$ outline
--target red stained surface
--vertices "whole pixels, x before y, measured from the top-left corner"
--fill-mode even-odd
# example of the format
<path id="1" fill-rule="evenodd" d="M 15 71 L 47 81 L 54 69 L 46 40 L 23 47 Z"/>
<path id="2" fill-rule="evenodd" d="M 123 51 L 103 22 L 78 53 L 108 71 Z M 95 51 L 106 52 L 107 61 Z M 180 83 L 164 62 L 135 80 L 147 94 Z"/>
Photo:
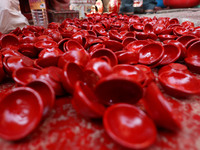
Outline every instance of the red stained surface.
<path id="1" fill-rule="evenodd" d="M 63 97 L 56 100 L 54 108 L 51 113 L 40 125 L 34 132 L 24 139 L 20 141 L 16 142 L 10 142 L 0 139 L 0 150 L 17 150 L 26 149 L 43 150 L 41 149 L 50 150 L 61 150 L 65 149 L 70 150 L 80 149 L 87 150 L 126 150 L 125 148 L 120 146 L 111 140 L 105 132 L 101 120 L 88 120 L 78 115 L 72 107 L 71 102 L 71 98 Z M 148 150 L 181 150 L 185 149 L 190 150 L 198 150 L 200 147 L 200 136 L 199 138 L 200 130 L 200 97 L 194 97 L 189 100 L 173 100 L 166 95 L 170 103 L 173 107 L 174 113 L 178 115 L 181 123 L 182 129 L 176 133 L 168 132 L 170 131 L 159 130 L 155 144 L 148 148 Z M 0 97 L 2 97 L 4 93 L 14 85 L 10 80 L 0 85 Z"/>

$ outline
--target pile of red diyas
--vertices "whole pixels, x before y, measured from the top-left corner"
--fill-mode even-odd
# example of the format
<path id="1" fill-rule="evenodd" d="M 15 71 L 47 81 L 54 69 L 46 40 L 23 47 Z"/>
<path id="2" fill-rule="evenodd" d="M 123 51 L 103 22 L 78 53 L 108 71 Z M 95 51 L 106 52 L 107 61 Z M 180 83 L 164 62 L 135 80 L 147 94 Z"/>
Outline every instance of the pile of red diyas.
<path id="1" fill-rule="evenodd" d="M 136 149 L 143 149 L 149 147 L 156 141 L 157 133 L 164 129 L 170 132 L 179 132 L 181 129 L 180 121 L 169 101 L 169 96 L 175 104 L 178 101 L 196 96 L 200 96 L 200 81 L 199 77 L 200 69 L 200 28 L 194 26 L 193 22 L 187 21 L 181 23 L 175 18 L 171 19 L 167 17 L 157 18 L 153 18 L 112 14 L 89 14 L 86 19 L 81 20 L 77 19 L 65 19 L 62 24 L 56 23 L 50 23 L 47 28 L 32 26 L 27 26 L 23 29 L 17 28 L 9 34 L 2 34 L 0 42 L 1 49 L 0 62 L 0 82 L 7 78 L 12 78 L 16 85 L 13 89 L 9 90 L 0 100 L 0 137 L 4 139 L 13 141 L 22 139 L 28 135 L 49 115 L 53 108 L 56 97 L 68 96 L 72 96 L 71 104 L 78 114 L 85 118 L 98 119 L 102 118 L 104 127 L 108 135 L 116 142 L 124 147 Z"/>

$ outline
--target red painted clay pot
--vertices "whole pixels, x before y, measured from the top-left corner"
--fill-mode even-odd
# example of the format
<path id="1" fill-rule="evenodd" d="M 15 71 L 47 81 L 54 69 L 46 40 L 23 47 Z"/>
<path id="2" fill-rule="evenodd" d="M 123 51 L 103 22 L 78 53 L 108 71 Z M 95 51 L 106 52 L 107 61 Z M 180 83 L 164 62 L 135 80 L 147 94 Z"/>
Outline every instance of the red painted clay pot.
<path id="1" fill-rule="evenodd" d="M 156 132 L 157 134 L 156 128 L 154 124 L 150 118 L 142 111 L 133 105 L 121 103 L 120 104 L 116 104 L 109 107 L 105 112 L 103 119 L 104 128 L 108 134 L 114 141 L 127 148 L 136 149 L 141 149 L 146 148 L 153 144 L 156 138 Z"/>
<path id="2" fill-rule="evenodd" d="M 15 88 L 6 93 L 6 94 L 0 102 L 0 132 L 0 137 L 7 140 L 19 140 L 25 137 L 35 129 L 38 125 L 42 118 L 43 108 L 43 103 L 41 98 L 39 94 L 34 90 L 30 88 L 26 87 L 21 87 L 19 88 Z"/>
<path id="3" fill-rule="evenodd" d="M 72 105 L 78 113 L 84 117 L 89 118 L 101 118 L 103 116 L 105 109 L 105 107 L 103 105 L 99 103 L 97 98 L 93 91 L 87 85 L 80 81 L 77 81 L 75 85 L 75 89 L 73 94 Z"/>

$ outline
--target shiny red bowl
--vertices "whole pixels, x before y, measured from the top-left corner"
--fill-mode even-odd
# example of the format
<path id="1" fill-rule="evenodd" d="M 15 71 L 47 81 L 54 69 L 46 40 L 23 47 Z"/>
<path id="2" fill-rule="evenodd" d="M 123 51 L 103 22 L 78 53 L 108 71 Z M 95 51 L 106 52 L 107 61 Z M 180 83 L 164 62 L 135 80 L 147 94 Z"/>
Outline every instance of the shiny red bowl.
<path id="1" fill-rule="evenodd" d="M 0 45 L 3 49 L 4 48 L 11 45 L 14 46 L 18 46 L 19 44 L 19 39 L 16 35 L 12 34 L 4 34 L 3 36 L 2 34 L 1 41 L 1 45 Z"/>
<path id="2" fill-rule="evenodd" d="M 63 46 L 64 51 L 69 51 L 74 50 L 78 51 L 81 50 L 85 50 L 83 46 L 78 42 L 74 40 L 70 40 L 66 42 L 65 42 Z"/>
<path id="3" fill-rule="evenodd" d="M 159 65 L 166 65 L 170 63 L 172 63 L 176 61 L 180 58 L 181 54 L 181 50 L 177 45 L 173 44 L 169 44 L 171 43 L 163 45 L 164 49 L 164 53 L 162 59 L 160 60 Z"/>
<path id="4" fill-rule="evenodd" d="M 160 61 L 163 56 L 164 52 L 164 48 L 161 44 L 155 43 L 151 43 L 147 45 L 146 45 L 139 50 L 139 63 L 147 65 L 151 65 L 155 64 Z"/>
<path id="5" fill-rule="evenodd" d="M 24 86 L 30 82 L 36 79 L 36 75 L 39 71 L 38 69 L 31 67 L 22 67 L 14 71 L 12 75 L 13 79 L 18 85 L 23 86 Z"/>
<path id="6" fill-rule="evenodd" d="M 137 81 L 130 79 L 130 77 L 123 76 L 119 74 L 112 74 L 108 76 L 101 79 L 100 79 L 95 88 L 95 92 L 100 102 L 101 103 L 107 105 L 111 105 L 113 104 L 122 102 L 127 103 L 134 104 L 138 102 L 141 97 L 142 99 L 143 91 L 141 84 Z"/>
<path id="7" fill-rule="evenodd" d="M 200 57 L 196 58 L 191 57 L 187 57 L 186 59 L 185 57 L 185 62 L 190 71 L 192 71 L 192 72 L 200 74 Z"/>
<path id="8" fill-rule="evenodd" d="M 81 81 L 77 81 L 75 85 L 75 89 L 73 94 L 72 105 L 78 113 L 84 117 L 89 118 L 101 118 L 103 116 L 105 109 L 105 107 L 103 105 L 99 103 L 97 98 L 93 91 L 85 84 Z"/>
<path id="9" fill-rule="evenodd" d="M 172 96 L 179 98 L 186 98 L 190 96 L 199 95 L 200 93 L 200 80 L 190 74 L 188 74 L 181 72 L 164 72 L 159 75 L 158 79 L 165 91 L 167 93 Z"/>
<path id="10" fill-rule="evenodd" d="M 164 34 L 160 34 L 162 35 L 158 35 L 159 40 L 163 42 L 163 41 L 168 40 L 174 40 L 178 37 L 174 35 Z"/>
<path id="11" fill-rule="evenodd" d="M 43 116 L 44 118 L 48 116 L 53 108 L 55 100 L 55 93 L 51 85 L 49 85 L 45 80 L 41 80 L 37 79 L 33 81 L 32 81 L 27 84 L 26 83 L 26 87 L 29 87 L 35 90 L 36 91 L 37 91 L 41 98 L 43 103 Z"/>
<path id="12" fill-rule="evenodd" d="M 157 126 L 163 128 L 173 131 L 176 131 L 180 129 L 181 127 L 180 123 L 177 117 L 174 113 L 173 115 L 173 110 L 172 108 L 158 87 L 155 82 L 151 82 L 147 87 L 144 93 L 143 101 L 144 103 L 145 109 L 147 113 L 154 121 Z"/>
<path id="13" fill-rule="evenodd" d="M 198 41 L 194 43 L 188 48 L 187 53 L 187 57 L 200 58 L 200 53 L 199 49 L 200 45 L 200 41 Z"/>
<path id="14" fill-rule="evenodd" d="M 105 44 L 106 48 L 110 49 L 115 52 L 115 51 L 119 51 L 123 49 L 123 44 L 121 42 L 113 40 L 106 40 L 108 41 L 103 41 L 103 44 Z"/>
<path id="15" fill-rule="evenodd" d="M 19 88 L 15 88 L 6 93 L 6 94 L 2 99 L 0 102 L 0 137 L 7 140 L 19 140 L 25 137 L 33 131 L 38 125 L 42 118 L 43 108 L 43 103 L 39 94 L 34 90 L 30 88 L 26 87 L 21 87 Z"/>
<path id="16" fill-rule="evenodd" d="M 143 149 L 148 147 L 154 143 L 155 142 L 157 133 L 156 128 L 152 120 L 142 111 L 136 107 L 132 105 L 123 103 L 119 103 L 111 106 L 107 108 L 104 115 L 103 120 L 104 127 L 107 133 L 114 141 L 123 146 L 127 148 L 136 149 Z"/>

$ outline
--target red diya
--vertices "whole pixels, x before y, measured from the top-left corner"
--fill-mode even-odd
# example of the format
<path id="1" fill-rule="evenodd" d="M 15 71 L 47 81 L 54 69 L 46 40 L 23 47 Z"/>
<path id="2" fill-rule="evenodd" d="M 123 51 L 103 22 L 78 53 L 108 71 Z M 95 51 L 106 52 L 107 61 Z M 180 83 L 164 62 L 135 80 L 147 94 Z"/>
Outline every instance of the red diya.
<path id="1" fill-rule="evenodd" d="M 164 52 L 164 49 L 162 45 L 155 43 L 150 43 L 152 44 L 148 44 L 143 47 L 139 50 L 139 63 L 147 65 L 151 65 L 155 64 L 160 61 L 163 56 Z"/>
<path id="2" fill-rule="evenodd" d="M 100 79 L 97 83 L 96 87 L 95 88 L 95 92 L 98 98 L 100 103 L 107 105 L 110 105 L 122 102 L 127 103 L 133 104 L 137 103 L 142 96 L 143 92 L 143 90 L 140 83 L 131 79 L 129 78 L 131 77 L 122 76 L 121 74 L 113 73 L 115 74 L 110 74 L 110 75 Z"/>
<path id="3" fill-rule="evenodd" d="M 115 66 L 118 62 L 118 60 L 116 54 L 111 50 L 107 48 L 99 48 L 101 49 L 96 49 L 96 50 L 90 53 L 92 59 L 93 58 L 98 58 L 104 56 L 105 56 L 110 60 L 110 64 L 111 66 Z"/>
<path id="4" fill-rule="evenodd" d="M 41 121 L 43 110 L 43 104 L 42 100 L 40 96 L 36 91 L 31 89 L 32 88 L 24 87 L 19 87 L 21 88 L 17 88 L 13 89 L 6 93 L 2 100 L 0 102 L 0 114 L 1 118 L 0 129 L 0 137 L 7 140 L 17 140 L 21 139 L 25 137 L 30 133 L 38 126 L 40 121 Z"/>
<path id="5" fill-rule="evenodd" d="M 185 62 L 189 69 L 191 71 L 195 73 L 200 74 L 200 57 L 196 58 L 191 57 L 187 57 L 186 59 L 185 57 Z"/>
<path id="6" fill-rule="evenodd" d="M 35 79 L 37 80 L 32 80 L 30 83 L 29 81 L 27 85 L 26 83 L 26 87 L 30 87 L 30 88 L 35 90 L 36 91 L 37 91 L 41 98 L 43 103 L 43 117 L 47 117 L 50 113 L 53 108 L 55 100 L 55 94 L 54 90 L 50 84 L 44 80 L 43 80 Z"/>
<path id="7" fill-rule="evenodd" d="M 178 60 L 181 55 L 181 50 L 177 45 L 173 44 L 169 44 L 171 43 L 163 45 L 164 49 L 164 53 L 162 58 L 159 63 L 159 65 L 165 65 L 171 63 L 172 63 Z"/>
<path id="8" fill-rule="evenodd" d="M 18 69 L 13 72 L 12 77 L 15 82 L 20 86 L 24 86 L 30 82 L 36 79 L 36 75 L 39 71 L 38 69 L 30 67 L 22 67 Z"/>
<path id="9" fill-rule="evenodd" d="M 187 57 L 199 58 L 200 56 L 199 45 L 200 47 L 200 41 L 198 41 L 194 43 L 188 48 L 187 53 Z"/>
<path id="10" fill-rule="evenodd" d="M 65 42 L 63 46 L 64 51 L 69 51 L 74 50 L 78 51 L 79 50 L 85 50 L 83 46 L 78 42 L 74 40 L 70 40 L 66 42 Z"/>
<path id="11" fill-rule="evenodd" d="M 191 96 L 198 95 L 200 94 L 200 80 L 198 79 L 194 76 L 193 75 L 182 72 L 164 72 L 160 74 L 158 79 L 159 79 L 160 82 L 166 93 L 168 93 L 168 94 L 178 98 L 186 98 Z"/>
<path id="12" fill-rule="evenodd" d="M 156 134 L 157 132 L 155 126 L 153 122 L 146 114 L 136 107 L 132 105 L 123 103 L 118 103 L 120 104 L 115 104 L 107 108 L 104 114 L 103 121 L 104 127 L 107 133 L 114 141 L 127 148 L 136 149 L 141 149 L 146 148 L 153 144 L 156 139 Z"/>
<path id="13" fill-rule="evenodd" d="M 184 34 L 186 35 L 183 35 L 178 38 L 177 37 L 177 41 L 181 42 L 185 47 L 186 45 L 186 43 L 191 40 L 197 38 L 197 36 L 188 34 Z"/>
<path id="14" fill-rule="evenodd" d="M 87 85 L 80 81 L 77 81 L 75 85 L 74 95 L 72 100 L 72 104 L 76 111 L 81 115 L 87 118 L 101 118 L 103 115 L 105 110 L 106 110 L 105 106 L 104 106 L 98 102 L 98 100 L 93 91 Z"/>
<path id="15" fill-rule="evenodd" d="M 4 48 L 10 45 L 17 46 L 19 45 L 19 39 L 16 35 L 12 34 L 4 34 L 3 36 L 2 34 L 1 41 L 0 45 L 1 44 L 0 46 L 3 48 Z"/>
<path id="16" fill-rule="evenodd" d="M 155 82 L 151 82 L 147 87 L 145 90 L 143 100 L 144 98 L 144 103 L 145 109 L 148 115 L 153 119 L 157 126 L 174 131 L 176 131 L 181 128 L 180 123 L 178 119 L 173 113 L 172 107 L 170 105 L 167 100 L 157 86 Z"/>

